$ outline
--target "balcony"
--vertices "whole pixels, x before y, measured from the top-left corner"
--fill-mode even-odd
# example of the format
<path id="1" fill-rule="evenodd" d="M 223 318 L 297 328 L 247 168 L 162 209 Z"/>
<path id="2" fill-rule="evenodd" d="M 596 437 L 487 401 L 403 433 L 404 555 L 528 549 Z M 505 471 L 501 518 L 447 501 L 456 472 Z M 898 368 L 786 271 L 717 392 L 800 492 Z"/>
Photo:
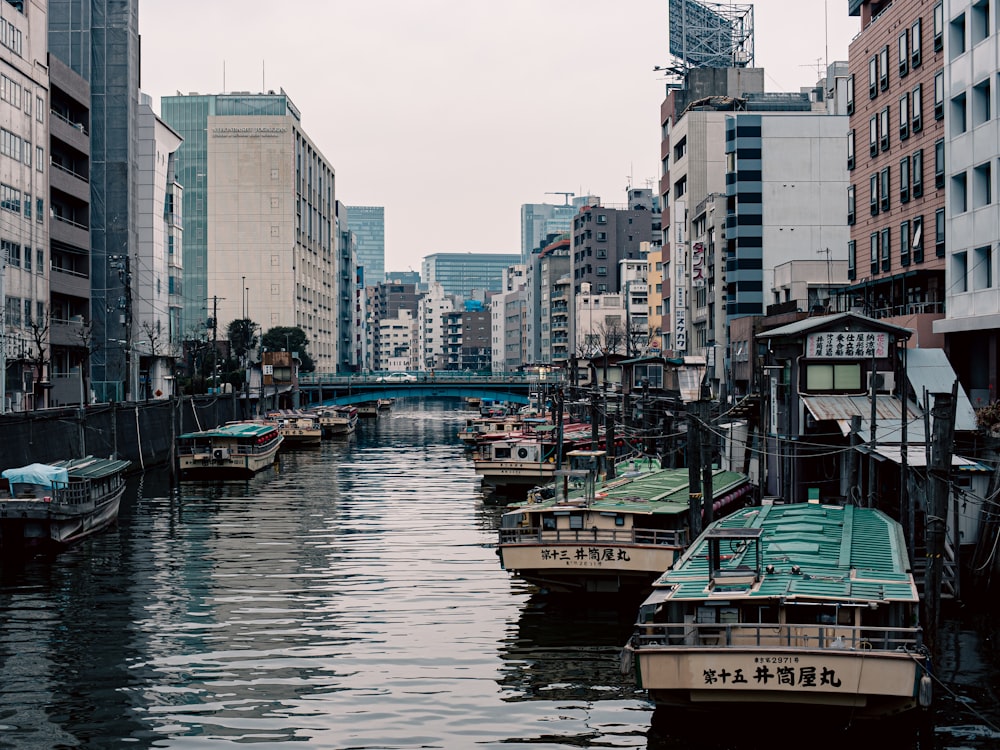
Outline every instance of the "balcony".
<path id="1" fill-rule="evenodd" d="M 50 278 L 50 290 L 52 294 L 59 294 L 70 297 L 89 299 L 91 290 L 89 276 L 53 266 Z"/>
<path id="2" fill-rule="evenodd" d="M 90 186 L 86 177 L 75 172 L 63 166 L 52 162 L 50 173 L 50 187 L 60 191 L 84 203 L 88 203 L 90 199 Z"/>
<path id="3" fill-rule="evenodd" d="M 50 134 L 51 138 L 66 144 L 81 153 L 90 156 L 90 141 L 89 136 L 83 124 L 71 122 L 60 114 L 54 111 L 50 111 Z"/>
<path id="4" fill-rule="evenodd" d="M 50 325 L 50 342 L 53 347 L 84 347 L 84 324 L 82 320 L 68 320 L 52 319 Z"/>
<path id="5" fill-rule="evenodd" d="M 50 237 L 53 242 L 58 241 L 72 247 L 89 249 L 90 245 L 89 229 L 83 225 L 53 213 L 50 224 Z"/>

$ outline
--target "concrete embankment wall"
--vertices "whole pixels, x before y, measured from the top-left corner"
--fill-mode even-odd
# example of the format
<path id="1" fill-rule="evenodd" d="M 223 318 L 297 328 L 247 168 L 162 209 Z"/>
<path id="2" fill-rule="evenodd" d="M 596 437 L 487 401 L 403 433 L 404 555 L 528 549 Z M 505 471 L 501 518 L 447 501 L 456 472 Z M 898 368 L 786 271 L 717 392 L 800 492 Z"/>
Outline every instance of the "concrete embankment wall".
<path id="1" fill-rule="evenodd" d="M 36 462 L 49 462 L 88 455 L 107 457 L 115 455 L 132 461 L 134 470 L 170 463 L 173 441 L 176 434 L 214 427 L 231 420 L 242 418 L 240 400 L 234 395 L 213 396 L 209 395 L 130 403 L 94 404 L 83 410 L 72 408 L 8 413 L 0 416 L 0 469 Z"/>

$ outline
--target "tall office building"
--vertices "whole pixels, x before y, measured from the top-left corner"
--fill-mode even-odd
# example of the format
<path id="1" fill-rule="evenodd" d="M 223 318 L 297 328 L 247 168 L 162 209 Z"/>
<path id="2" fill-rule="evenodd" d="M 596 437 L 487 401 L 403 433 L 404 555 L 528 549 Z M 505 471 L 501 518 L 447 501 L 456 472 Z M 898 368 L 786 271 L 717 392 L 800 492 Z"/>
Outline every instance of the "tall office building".
<path id="1" fill-rule="evenodd" d="M 301 327 L 309 342 L 309 351 L 319 373 L 336 372 L 339 361 L 338 315 L 342 280 L 337 268 L 334 170 L 302 128 L 300 113 L 285 92 L 260 94 L 245 92 L 209 95 L 194 94 L 163 97 L 162 118 L 185 139 L 179 151 L 179 181 L 184 187 L 184 336 L 204 339 L 209 318 L 216 319 L 222 332 L 231 321 L 246 317 L 260 326 L 263 333 L 275 327 Z"/>
<path id="2" fill-rule="evenodd" d="M 574 216 L 583 206 L 601 203 L 598 196 L 576 196 L 572 193 L 562 193 L 567 199 L 564 205 L 544 204 L 521 204 L 521 263 L 526 263 L 532 251 L 539 249 L 547 244 L 547 238 L 551 235 L 566 233 L 571 230 Z"/>
<path id="3" fill-rule="evenodd" d="M 138 176 L 137 125 L 139 86 L 138 0 L 50 0 L 48 7 L 48 51 L 90 84 L 91 104 L 90 119 L 89 216 L 66 219 L 90 231 L 91 312 L 91 386 L 98 401 L 132 398 L 128 368 L 132 335 L 132 309 L 131 260 L 137 247 Z M 37 8 L 26 3 L 22 7 Z"/>
<path id="4" fill-rule="evenodd" d="M 365 268 L 365 280 L 367 285 L 375 285 L 385 280 L 385 225 L 384 206 L 346 206 L 348 229 L 355 234 L 357 245 L 357 264 Z"/>
<path id="5" fill-rule="evenodd" d="M 434 282 L 440 283 L 447 294 L 460 296 L 463 300 L 474 298 L 473 291 L 486 292 L 501 291 L 504 270 L 509 266 L 520 262 L 520 256 L 516 254 L 470 253 L 437 253 L 426 256 L 422 262 L 422 281 L 428 285 Z"/>

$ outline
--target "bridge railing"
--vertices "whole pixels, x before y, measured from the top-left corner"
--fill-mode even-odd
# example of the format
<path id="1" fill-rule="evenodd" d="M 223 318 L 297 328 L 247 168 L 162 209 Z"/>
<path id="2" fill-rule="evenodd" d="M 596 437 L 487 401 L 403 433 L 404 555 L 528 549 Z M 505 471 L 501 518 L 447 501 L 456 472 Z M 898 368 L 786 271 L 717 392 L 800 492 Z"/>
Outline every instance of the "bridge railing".
<path id="1" fill-rule="evenodd" d="M 476 373 L 456 371 L 437 371 L 433 372 L 410 372 L 417 380 L 408 382 L 394 381 L 385 382 L 385 378 L 391 373 L 386 372 L 358 373 L 347 375 L 319 374 L 299 375 L 299 386 L 320 385 L 343 386 L 360 385 L 406 387 L 406 386 L 434 384 L 481 385 L 512 384 L 528 385 L 533 384 L 560 384 L 565 381 L 562 372 L 551 372 L 541 376 L 536 373 L 510 372 L 502 373 Z"/>

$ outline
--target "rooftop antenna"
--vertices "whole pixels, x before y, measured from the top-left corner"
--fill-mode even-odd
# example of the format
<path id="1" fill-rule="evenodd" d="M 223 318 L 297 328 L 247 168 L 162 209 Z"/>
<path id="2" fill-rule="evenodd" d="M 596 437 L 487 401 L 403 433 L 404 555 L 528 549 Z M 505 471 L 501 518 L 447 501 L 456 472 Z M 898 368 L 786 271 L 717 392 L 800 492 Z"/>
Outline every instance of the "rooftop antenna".
<path id="1" fill-rule="evenodd" d="M 570 198 L 577 194 L 573 192 L 559 191 L 548 191 L 544 194 L 556 194 L 564 196 L 565 205 L 570 205 Z"/>

